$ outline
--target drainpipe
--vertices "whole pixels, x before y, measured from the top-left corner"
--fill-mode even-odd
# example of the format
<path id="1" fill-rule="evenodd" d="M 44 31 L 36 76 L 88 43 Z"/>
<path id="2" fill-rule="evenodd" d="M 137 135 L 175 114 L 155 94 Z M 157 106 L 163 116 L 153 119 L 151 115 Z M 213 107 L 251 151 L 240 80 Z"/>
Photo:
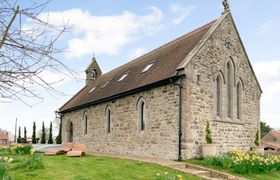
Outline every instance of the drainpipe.
<path id="1" fill-rule="evenodd" d="M 180 81 L 179 83 L 175 83 L 171 78 L 170 81 L 170 82 L 176 86 L 180 87 L 179 88 L 179 114 L 178 131 L 178 161 L 181 161 L 182 159 L 182 152 L 181 154 L 182 146 L 182 91 L 183 87 L 182 83 L 182 79 L 180 77 Z"/>

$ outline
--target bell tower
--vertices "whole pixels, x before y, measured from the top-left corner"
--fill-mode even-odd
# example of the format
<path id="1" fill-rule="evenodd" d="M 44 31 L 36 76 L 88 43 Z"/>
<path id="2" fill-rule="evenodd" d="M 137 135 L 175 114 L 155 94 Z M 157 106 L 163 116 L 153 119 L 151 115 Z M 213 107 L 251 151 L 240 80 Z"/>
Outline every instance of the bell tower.
<path id="1" fill-rule="evenodd" d="M 90 63 L 85 71 L 86 75 L 86 85 L 98 78 L 98 77 L 102 75 L 102 72 L 97 62 L 95 57 L 93 56 L 91 63 Z"/>

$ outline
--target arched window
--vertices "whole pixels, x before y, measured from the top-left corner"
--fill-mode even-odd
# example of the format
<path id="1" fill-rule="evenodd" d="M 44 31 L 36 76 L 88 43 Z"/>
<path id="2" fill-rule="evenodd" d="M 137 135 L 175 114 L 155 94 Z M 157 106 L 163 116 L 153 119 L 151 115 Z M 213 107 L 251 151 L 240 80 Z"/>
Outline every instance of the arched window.
<path id="1" fill-rule="evenodd" d="M 143 131 L 145 130 L 145 103 L 142 101 L 141 100 L 140 107 L 140 130 Z"/>
<path id="2" fill-rule="evenodd" d="M 111 132 L 112 118 L 112 112 L 110 108 L 107 108 L 106 113 L 107 124 L 106 128 L 106 132 L 109 133 Z"/>
<path id="3" fill-rule="evenodd" d="M 85 111 L 83 116 L 84 128 L 84 134 L 85 136 L 88 132 L 88 117 L 86 112 Z"/>
<path id="4" fill-rule="evenodd" d="M 242 105 L 242 85 L 239 81 L 237 84 L 237 94 L 236 99 L 237 97 L 236 101 L 237 100 L 236 106 L 237 104 L 236 110 L 237 108 L 237 119 L 241 119 Z"/>
<path id="5" fill-rule="evenodd" d="M 222 83 L 222 80 L 220 75 L 218 75 L 216 79 L 216 115 L 220 117 L 221 117 L 221 98 L 222 100 L 221 95 L 222 95 L 221 93 L 222 85 L 221 87 Z"/>
<path id="6" fill-rule="evenodd" d="M 230 119 L 232 116 L 232 75 L 233 75 L 232 71 L 232 67 L 229 61 L 227 64 L 227 115 Z"/>
<path id="7" fill-rule="evenodd" d="M 140 131 L 144 131 L 146 127 L 146 114 L 147 106 L 146 101 L 142 98 L 140 98 L 137 103 L 138 119 L 138 126 Z"/>

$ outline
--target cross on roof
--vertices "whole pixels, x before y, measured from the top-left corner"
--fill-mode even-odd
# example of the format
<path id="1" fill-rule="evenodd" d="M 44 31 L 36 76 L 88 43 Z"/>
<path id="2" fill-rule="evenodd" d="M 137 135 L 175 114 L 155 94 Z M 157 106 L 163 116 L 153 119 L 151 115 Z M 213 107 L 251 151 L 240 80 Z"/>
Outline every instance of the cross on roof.
<path id="1" fill-rule="evenodd" d="M 223 0 L 224 12 L 223 13 L 227 12 L 228 10 L 229 12 L 229 5 L 228 0 Z"/>

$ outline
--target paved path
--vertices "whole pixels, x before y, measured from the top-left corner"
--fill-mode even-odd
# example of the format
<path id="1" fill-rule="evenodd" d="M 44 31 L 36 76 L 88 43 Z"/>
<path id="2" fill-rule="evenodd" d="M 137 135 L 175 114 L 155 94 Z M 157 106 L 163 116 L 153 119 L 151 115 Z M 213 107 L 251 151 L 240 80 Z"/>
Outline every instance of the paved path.
<path id="1" fill-rule="evenodd" d="M 207 180 L 220 180 L 224 179 L 233 180 L 244 180 L 246 179 L 238 177 L 222 172 L 221 172 L 214 170 L 195 165 L 189 164 L 188 163 L 162 159 L 156 158 L 145 157 L 135 156 L 116 155 L 101 153 L 95 153 L 92 155 L 101 156 L 114 157 L 118 158 L 125 159 L 140 161 L 156 164 L 166 167 L 178 170 Z"/>

